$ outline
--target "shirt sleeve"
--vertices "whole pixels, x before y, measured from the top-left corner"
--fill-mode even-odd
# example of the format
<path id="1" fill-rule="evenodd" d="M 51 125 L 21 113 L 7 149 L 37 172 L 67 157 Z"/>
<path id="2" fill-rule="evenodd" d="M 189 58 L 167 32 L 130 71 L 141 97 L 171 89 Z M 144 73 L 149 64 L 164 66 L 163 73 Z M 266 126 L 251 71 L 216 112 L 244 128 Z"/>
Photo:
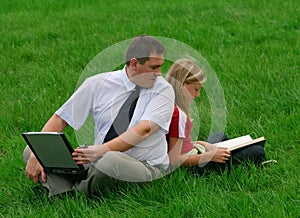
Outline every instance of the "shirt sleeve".
<path id="1" fill-rule="evenodd" d="M 77 130 L 84 124 L 91 110 L 92 106 L 93 92 L 91 91 L 93 88 L 90 83 L 90 79 L 86 79 L 83 83 L 74 93 L 55 113 L 55 114 L 59 116 L 64 120 L 73 128 Z"/>
<path id="2" fill-rule="evenodd" d="M 165 89 L 160 91 L 159 93 L 152 97 L 147 106 L 140 120 L 149 120 L 155 123 L 160 126 L 164 133 L 165 134 L 167 134 L 169 130 L 169 126 L 171 121 L 172 115 L 174 108 L 174 92 L 172 88 L 168 86 L 167 85 Z"/>
<path id="3" fill-rule="evenodd" d="M 186 121 L 187 117 L 185 113 L 184 113 L 180 110 L 179 110 L 177 106 L 174 107 L 174 111 L 172 117 L 172 118 L 169 129 L 169 137 L 176 138 L 185 138 L 185 131 Z"/>

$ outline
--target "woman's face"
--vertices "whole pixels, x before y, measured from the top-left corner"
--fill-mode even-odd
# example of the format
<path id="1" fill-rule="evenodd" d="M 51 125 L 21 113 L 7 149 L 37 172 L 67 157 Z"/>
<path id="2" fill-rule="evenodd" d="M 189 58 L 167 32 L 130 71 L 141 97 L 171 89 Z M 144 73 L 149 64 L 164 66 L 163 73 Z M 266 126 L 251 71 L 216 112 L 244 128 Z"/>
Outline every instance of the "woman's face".
<path id="1" fill-rule="evenodd" d="M 183 88 L 183 93 L 188 104 L 192 103 L 193 102 L 195 98 L 200 96 L 200 90 L 202 86 L 203 85 L 199 83 L 195 83 L 187 84 L 189 83 L 185 83 L 183 84 L 184 90 Z"/>

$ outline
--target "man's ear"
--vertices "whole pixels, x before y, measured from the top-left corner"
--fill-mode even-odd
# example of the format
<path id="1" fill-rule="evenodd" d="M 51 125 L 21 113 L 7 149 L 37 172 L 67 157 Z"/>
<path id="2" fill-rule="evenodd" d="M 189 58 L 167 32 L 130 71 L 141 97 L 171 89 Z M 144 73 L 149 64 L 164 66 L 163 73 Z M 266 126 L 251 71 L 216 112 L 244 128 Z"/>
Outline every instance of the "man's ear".
<path id="1" fill-rule="evenodd" d="M 139 62 L 138 61 L 136 58 L 132 58 L 130 61 L 130 66 L 132 69 L 136 69 L 137 66 Z"/>

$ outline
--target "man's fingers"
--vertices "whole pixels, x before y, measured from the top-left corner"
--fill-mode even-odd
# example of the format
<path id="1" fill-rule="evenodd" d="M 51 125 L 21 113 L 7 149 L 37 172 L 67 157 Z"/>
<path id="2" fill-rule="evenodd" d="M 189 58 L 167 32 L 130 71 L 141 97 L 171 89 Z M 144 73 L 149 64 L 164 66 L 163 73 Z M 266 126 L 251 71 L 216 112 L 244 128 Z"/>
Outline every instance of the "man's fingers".
<path id="1" fill-rule="evenodd" d="M 45 184 L 47 178 L 46 173 L 45 174 L 44 170 L 42 170 L 41 175 L 42 180 Z"/>
<path id="2" fill-rule="evenodd" d="M 38 176 L 36 176 L 31 179 L 36 183 L 38 182 Z"/>
<path id="3" fill-rule="evenodd" d="M 72 154 L 74 156 L 84 156 L 84 154 L 89 154 L 93 152 L 88 149 L 83 149 L 77 148 L 77 150 L 76 148 Z"/>

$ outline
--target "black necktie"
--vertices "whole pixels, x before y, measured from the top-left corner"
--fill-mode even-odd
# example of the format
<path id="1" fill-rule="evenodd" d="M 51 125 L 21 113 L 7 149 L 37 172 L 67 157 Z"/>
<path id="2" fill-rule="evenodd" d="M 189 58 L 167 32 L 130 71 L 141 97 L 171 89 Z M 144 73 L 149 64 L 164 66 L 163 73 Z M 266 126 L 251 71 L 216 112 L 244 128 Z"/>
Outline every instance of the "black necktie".
<path id="1" fill-rule="evenodd" d="M 135 90 L 131 93 L 120 109 L 116 117 L 104 139 L 104 143 L 113 139 L 121 134 L 126 131 L 133 115 L 139 95 L 140 91 L 140 87 L 136 86 Z"/>

